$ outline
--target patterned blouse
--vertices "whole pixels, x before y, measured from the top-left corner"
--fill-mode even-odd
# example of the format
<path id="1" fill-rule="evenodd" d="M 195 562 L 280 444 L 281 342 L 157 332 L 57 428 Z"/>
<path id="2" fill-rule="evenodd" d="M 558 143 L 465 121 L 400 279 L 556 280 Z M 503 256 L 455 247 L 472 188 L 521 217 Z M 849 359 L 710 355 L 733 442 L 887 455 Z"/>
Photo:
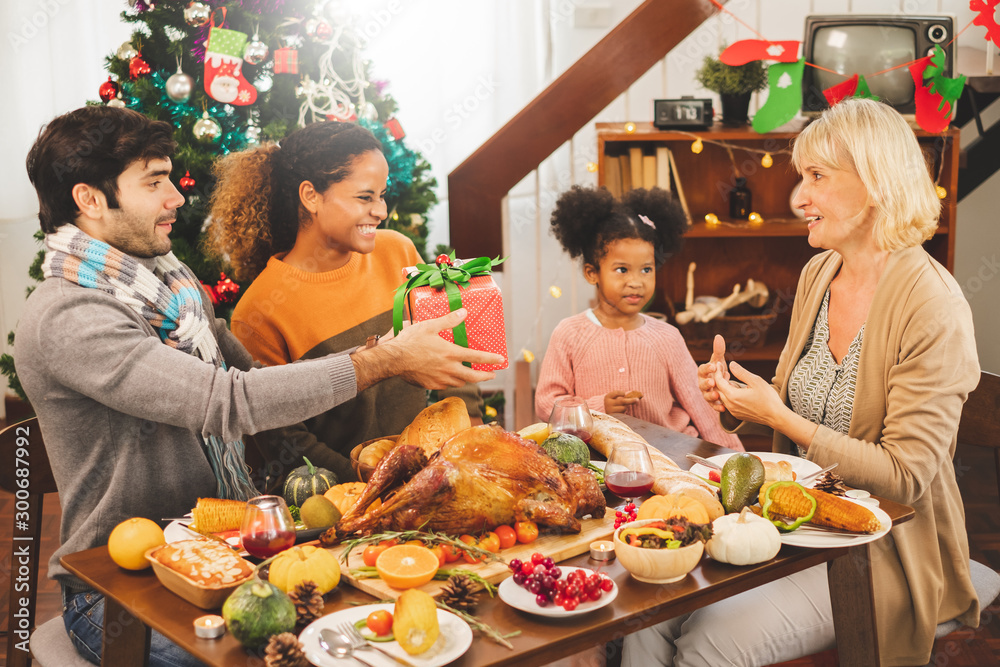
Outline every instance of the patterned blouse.
<path id="1" fill-rule="evenodd" d="M 854 400 L 858 366 L 864 331 L 864 323 L 850 345 L 846 355 L 838 366 L 829 348 L 829 332 L 828 312 L 830 293 L 828 288 L 811 333 L 805 345 L 803 354 L 792 371 L 788 388 L 789 403 L 794 412 L 814 423 L 825 426 L 846 435 L 849 430 Z M 799 446 L 798 451 L 800 456 L 806 456 L 806 451 Z"/>

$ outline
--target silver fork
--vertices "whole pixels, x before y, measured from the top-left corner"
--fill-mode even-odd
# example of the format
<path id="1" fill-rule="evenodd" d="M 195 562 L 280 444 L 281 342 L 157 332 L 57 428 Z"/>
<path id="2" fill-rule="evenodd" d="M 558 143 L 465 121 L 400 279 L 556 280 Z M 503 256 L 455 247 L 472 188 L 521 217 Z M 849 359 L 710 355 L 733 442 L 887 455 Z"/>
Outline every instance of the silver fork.
<path id="1" fill-rule="evenodd" d="M 351 622 L 343 622 L 337 628 L 339 633 L 350 640 L 354 649 L 369 648 L 375 649 L 406 667 L 415 667 L 413 664 L 397 656 L 365 638 Z"/>

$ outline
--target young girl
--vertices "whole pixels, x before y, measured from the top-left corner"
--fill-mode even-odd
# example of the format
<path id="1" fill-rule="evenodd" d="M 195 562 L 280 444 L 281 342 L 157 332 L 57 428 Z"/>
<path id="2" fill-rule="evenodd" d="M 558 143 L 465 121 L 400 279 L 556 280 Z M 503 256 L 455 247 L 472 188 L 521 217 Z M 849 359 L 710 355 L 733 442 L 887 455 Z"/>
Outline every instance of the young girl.
<path id="1" fill-rule="evenodd" d="M 591 409 L 613 414 L 624 413 L 743 452 L 739 438 L 722 430 L 717 414 L 703 400 L 697 384 L 697 367 L 677 328 L 643 314 L 641 310 L 654 294 L 656 269 L 678 248 L 687 225 L 685 214 L 669 193 L 659 188 L 631 190 L 618 202 L 606 189 L 594 190 L 575 186 L 559 198 L 551 220 L 552 232 L 572 258 L 583 257 L 585 279 L 597 288 L 597 307 L 563 320 L 554 330 L 540 371 L 535 406 L 540 419 L 547 420 L 556 398 L 565 395 L 583 396 Z"/>
<path id="2" fill-rule="evenodd" d="M 399 232 L 376 229 L 387 216 L 385 197 L 389 169 L 379 141 L 365 128 L 349 123 L 321 122 L 296 130 L 281 141 L 227 156 L 216 167 L 218 181 L 212 201 L 212 245 L 228 255 L 240 278 L 253 280 L 234 310 L 231 330 L 257 360 L 270 367 L 372 343 L 368 338 L 391 331 L 393 290 L 403 281 L 403 268 L 423 261 L 412 242 Z M 426 404 L 426 391 L 397 377 L 375 384 L 351 400 L 307 422 L 308 433 L 301 428 L 265 435 L 265 448 L 291 448 L 296 466 L 301 455 L 335 472 L 342 482 L 356 478 L 348 460 L 351 449 L 363 441 L 399 433 Z M 478 387 L 469 384 L 463 389 L 443 391 L 442 395 L 463 395 L 473 419 L 480 418 Z"/>

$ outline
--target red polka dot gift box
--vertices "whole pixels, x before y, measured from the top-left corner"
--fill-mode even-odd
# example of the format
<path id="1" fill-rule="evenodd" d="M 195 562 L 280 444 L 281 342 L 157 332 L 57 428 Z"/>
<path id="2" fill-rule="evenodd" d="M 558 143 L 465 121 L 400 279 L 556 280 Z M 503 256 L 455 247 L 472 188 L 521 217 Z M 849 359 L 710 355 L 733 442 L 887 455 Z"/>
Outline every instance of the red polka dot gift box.
<path id="1" fill-rule="evenodd" d="M 441 331 L 439 335 L 450 342 L 455 342 L 469 348 L 503 355 L 504 361 L 500 364 L 471 364 L 474 370 L 500 370 L 508 367 L 508 361 L 502 296 L 501 291 L 490 273 L 491 268 L 504 260 L 484 258 L 462 261 L 442 254 L 433 265 L 423 264 L 403 270 L 408 280 L 397 289 L 394 306 L 394 330 L 398 333 L 402 325 L 404 307 L 408 309 L 411 321 L 416 322 L 438 318 L 462 307 L 468 311 L 465 321 L 454 329 Z"/>

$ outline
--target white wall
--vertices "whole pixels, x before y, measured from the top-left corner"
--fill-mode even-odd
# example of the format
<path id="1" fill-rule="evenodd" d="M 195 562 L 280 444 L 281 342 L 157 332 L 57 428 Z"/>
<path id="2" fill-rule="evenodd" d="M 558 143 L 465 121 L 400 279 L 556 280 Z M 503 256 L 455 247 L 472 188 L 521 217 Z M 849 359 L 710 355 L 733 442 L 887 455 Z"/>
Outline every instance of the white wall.
<path id="1" fill-rule="evenodd" d="M 431 244 L 447 241 L 447 174 L 639 4 L 639 0 L 409 0 L 396 6 L 387 0 L 356 0 L 350 4 L 370 37 L 369 55 L 376 75 L 389 81 L 407 137 L 432 162 L 442 202 L 431 214 Z M 92 98 L 105 77 L 102 58 L 130 35 L 118 18 L 125 0 L 6 0 L 0 4 L 0 63 L 0 90 L 7 91 L 0 118 L 0 187 L 5 206 L 0 214 L 0 346 L 6 351 L 6 333 L 15 326 L 23 301 L 27 267 L 33 257 L 36 203 L 24 173 L 23 158 L 41 123 Z M 593 123 L 588 124 L 510 192 L 506 244 L 510 258 L 504 277 L 509 347 L 513 360 L 524 347 L 540 360 L 552 329 L 559 320 L 587 306 L 591 290 L 548 233 L 548 218 L 557 195 L 574 183 L 593 184 L 597 179 L 585 166 L 597 157 Z M 983 367 L 1000 373 L 1000 346 L 984 333 L 996 330 L 1000 283 L 990 262 L 997 245 L 997 175 L 959 205 L 956 276 L 978 289 L 967 290 L 976 318 Z M 709 95 L 693 81 L 693 72 L 706 54 L 716 52 L 721 42 L 753 37 L 752 31 L 725 15 L 709 20 L 592 121 L 599 122 L 649 121 L 652 98 Z M 804 17 L 811 13 L 955 13 L 961 28 L 973 18 L 966 0 L 730 0 L 726 8 L 754 29 L 773 39 L 800 39 Z M 611 8 L 611 26 L 579 29 L 572 24 L 575 7 L 594 4 Z M 983 29 L 972 25 L 958 44 L 984 48 Z M 496 386 L 512 386 L 511 371 L 497 379 Z M 548 291 L 551 285 L 561 287 L 563 296 L 556 300 Z M 766 99 L 766 92 L 754 102 L 758 108 Z M 974 279 L 992 269 L 989 279 Z"/>

